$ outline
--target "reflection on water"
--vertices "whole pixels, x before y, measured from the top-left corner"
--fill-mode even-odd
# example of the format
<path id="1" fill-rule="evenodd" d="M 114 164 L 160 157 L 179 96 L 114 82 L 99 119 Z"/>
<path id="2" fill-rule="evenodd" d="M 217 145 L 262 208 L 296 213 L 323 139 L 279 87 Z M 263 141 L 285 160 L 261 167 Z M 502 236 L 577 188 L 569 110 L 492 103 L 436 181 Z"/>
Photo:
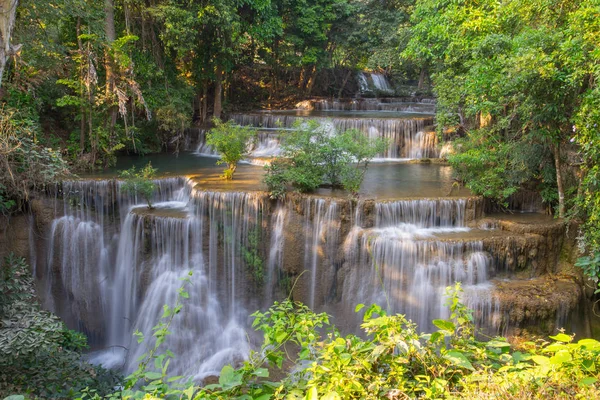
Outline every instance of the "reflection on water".
<path id="1" fill-rule="evenodd" d="M 359 194 L 361 198 L 385 199 L 427 197 L 461 197 L 470 195 L 469 191 L 456 185 L 452 178 L 452 170 L 450 166 L 434 164 L 411 164 L 395 162 L 371 163 L 367 172 Z M 247 163 L 239 165 L 233 181 L 226 181 L 220 178 L 224 167 L 216 165 L 217 159 L 209 157 L 201 157 L 188 152 L 178 154 L 158 154 L 141 157 L 131 156 L 126 156 L 119 158 L 116 167 L 98 173 L 81 176 L 87 178 L 109 178 L 117 176 L 119 170 L 127 169 L 133 166 L 141 167 L 151 162 L 153 167 L 158 169 L 158 176 L 171 176 L 184 175 L 189 176 L 202 188 L 216 190 L 259 191 L 267 189 L 262 180 L 265 169 L 261 166 L 251 165 Z M 347 197 L 348 193 L 342 190 L 326 188 L 320 188 L 316 193 L 324 196 Z"/>

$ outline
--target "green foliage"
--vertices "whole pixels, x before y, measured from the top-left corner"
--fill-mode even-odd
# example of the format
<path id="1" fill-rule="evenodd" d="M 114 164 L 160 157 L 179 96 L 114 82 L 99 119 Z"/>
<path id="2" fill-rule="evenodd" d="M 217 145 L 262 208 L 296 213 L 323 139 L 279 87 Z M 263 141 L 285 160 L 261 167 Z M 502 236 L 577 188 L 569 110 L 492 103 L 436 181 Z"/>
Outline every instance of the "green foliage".
<path id="1" fill-rule="evenodd" d="M 80 333 L 67 329 L 59 318 L 47 311 L 42 310 L 36 299 L 33 280 L 24 259 L 9 255 L 0 266 L 0 396 L 5 396 L 11 393 L 30 393 L 36 396 L 63 398 L 73 397 L 76 392 L 90 386 L 99 393 L 104 394 L 111 392 L 120 379 L 116 374 L 83 362 L 81 358 L 81 351 L 87 347 L 86 338 Z"/>
<path id="2" fill-rule="evenodd" d="M 428 334 L 419 334 L 414 324 L 401 315 L 389 315 L 381 307 L 358 305 L 355 311 L 364 313 L 361 336 L 351 335 L 343 336 L 334 328 L 329 326 L 328 314 L 315 314 L 303 304 L 289 300 L 277 302 L 267 311 L 254 313 L 253 327 L 263 333 L 263 344 L 259 350 L 251 352 L 249 359 L 238 368 L 228 365 L 222 368 L 218 382 L 198 388 L 192 384 L 177 385 L 166 381 L 166 364 L 163 356 L 156 353 L 157 346 L 147 354 L 155 360 L 159 372 L 148 374 L 144 360 L 127 384 L 128 389 L 137 383 L 141 390 L 126 390 L 113 394 L 112 398 L 123 398 L 222 399 L 226 398 L 271 399 L 423 398 L 427 399 L 450 398 L 596 398 L 600 393 L 597 376 L 600 365 L 600 342 L 586 338 L 574 343 L 572 336 L 562 333 L 550 337 L 550 341 L 525 342 L 517 351 L 503 338 L 497 337 L 487 341 L 476 340 L 472 312 L 460 302 L 461 288 L 459 284 L 447 290 L 450 319 L 432 321 L 438 330 Z M 166 334 L 176 308 L 165 311 L 166 323 L 162 323 L 154 330 Z M 290 362 L 295 368 L 286 368 L 282 378 L 277 381 L 268 380 L 274 371 L 282 370 Z"/>
<path id="3" fill-rule="evenodd" d="M 596 73 L 591 61 L 598 58 L 594 50 L 598 28 L 592 17 L 598 15 L 597 4 L 592 1 L 579 2 L 571 1 L 521 0 L 512 2 L 480 1 L 450 2 L 439 0 L 422 0 L 417 2 L 412 18 L 414 25 L 411 40 L 404 54 L 407 58 L 429 64 L 438 99 L 437 122 L 440 131 L 460 125 L 460 131 L 466 131 L 466 137 L 452 165 L 461 166 L 461 177 L 478 192 L 502 201 L 525 181 L 532 181 L 541 185 L 539 189 L 549 204 L 558 204 L 560 217 L 564 216 L 569 193 L 567 171 L 562 168 L 578 110 L 581 106 L 588 86 L 596 84 L 589 79 Z M 587 25 L 583 32 L 581 27 L 584 21 Z"/>
<path id="4" fill-rule="evenodd" d="M 505 141 L 498 135 L 487 129 L 483 128 L 478 130 L 472 130 L 467 138 L 454 140 L 453 147 L 458 150 L 455 154 L 449 156 L 448 160 L 456 174 L 465 182 L 467 187 L 475 194 L 482 195 L 502 203 L 511 195 L 518 191 L 524 184 L 533 180 L 538 180 L 540 189 L 550 186 L 556 191 L 552 160 L 545 160 L 545 164 L 535 164 L 544 159 L 542 146 L 518 141 Z M 551 191 L 543 200 L 547 201 L 556 200 Z"/>
<path id="5" fill-rule="evenodd" d="M 35 138 L 38 131 L 37 123 L 33 117 L 10 107 L 6 106 L 0 109 L 0 166 L 0 212 L 5 213 L 13 210 L 29 197 L 30 190 L 42 189 L 47 185 L 55 182 L 70 174 L 68 166 L 58 151 L 54 149 L 42 146 Z"/>
<path id="6" fill-rule="evenodd" d="M 237 167 L 238 162 L 244 158 L 249 152 L 249 146 L 256 140 L 257 134 L 256 129 L 237 125 L 233 121 L 223 122 L 218 119 L 213 119 L 214 127 L 206 134 L 206 143 L 213 148 L 219 153 L 220 157 L 218 164 L 226 164 L 227 168 L 224 171 L 223 178 L 227 180 L 232 180 Z"/>
<path id="7" fill-rule="evenodd" d="M 153 182 L 156 175 L 157 169 L 153 168 L 150 161 L 144 168 L 138 171 L 135 166 L 128 170 L 121 171 L 119 175 L 124 182 L 120 189 L 134 196 L 141 196 L 147 203 L 149 209 L 153 208 L 151 201 L 157 185 Z"/>
<path id="8" fill-rule="evenodd" d="M 280 198 L 286 191 L 289 184 L 301 192 L 309 192 L 324 184 L 344 188 L 355 196 L 358 192 L 370 161 L 379 153 L 385 149 L 386 143 L 383 139 L 370 139 L 357 130 L 350 130 L 340 133 L 333 134 L 324 126 L 315 121 L 310 121 L 306 124 L 297 124 L 292 131 L 282 134 L 282 155 L 276 158 L 266 167 L 267 173 L 265 177 L 265 181 L 273 198 Z"/>

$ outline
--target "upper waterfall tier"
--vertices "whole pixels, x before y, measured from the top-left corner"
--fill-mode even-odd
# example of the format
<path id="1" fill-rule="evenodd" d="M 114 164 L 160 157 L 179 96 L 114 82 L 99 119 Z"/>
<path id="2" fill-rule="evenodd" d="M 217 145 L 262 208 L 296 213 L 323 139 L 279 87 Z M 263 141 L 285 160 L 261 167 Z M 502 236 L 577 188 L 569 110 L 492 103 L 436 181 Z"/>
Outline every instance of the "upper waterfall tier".
<path id="1" fill-rule="evenodd" d="M 388 149 L 377 157 L 385 159 L 401 159 L 436 158 L 439 154 L 437 147 L 437 137 L 433 131 L 426 132 L 426 127 L 433 125 L 433 120 L 432 116 L 400 113 L 345 112 L 330 113 L 324 112 L 296 111 L 247 114 L 232 114 L 230 118 L 240 125 L 274 130 L 291 129 L 309 120 L 317 120 L 324 128 L 333 132 L 354 129 L 359 130 L 369 137 L 386 139 L 389 143 Z M 262 143 L 261 147 L 269 147 Z"/>
<path id="2" fill-rule="evenodd" d="M 310 110 L 331 111 L 377 111 L 400 112 L 415 114 L 435 114 L 436 105 L 434 99 L 412 98 L 388 98 L 382 99 L 372 98 L 350 99 L 322 99 L 305 101 L 298 104 L 298 108 Z"/>

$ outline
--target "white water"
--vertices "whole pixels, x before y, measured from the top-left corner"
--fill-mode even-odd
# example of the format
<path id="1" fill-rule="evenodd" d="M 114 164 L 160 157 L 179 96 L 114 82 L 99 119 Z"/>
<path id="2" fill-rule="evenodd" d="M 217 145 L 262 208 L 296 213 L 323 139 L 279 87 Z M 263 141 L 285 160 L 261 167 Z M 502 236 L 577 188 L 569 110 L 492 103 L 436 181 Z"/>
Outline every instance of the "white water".
<path id="1" fill-rule="evenodd" d="M 498 304 L 491 294 L 493 288 L 488 279 L 488 272 L 491 268 L 491 258 L 483 250 L 482 241 L 452 241 L 436 239 L 435 235 L 441 233 L 458 233 L 468 231 L 465 225 L 465 199 L 452 200 L 410 200 L 375 204 L 375 225 L 371 228 L 361 226 L 363 218 L 355 218 L 356 224 L 344 245 L 348 276 L 344 283 L 342 304 L 375 303 L 386 306 L 389 311 L 404 314 L 419 325 L 420 329 L 427 330 L 432 328 L 431 321 L 437 318 L 446 318 L 448 314 L 444 292 L 446 287 L 462 281 L 465 289 L 464 297 L 467 306 L 473 307 L 481 320 L 491 321 Z"/>
<path id="2" fill-rule="evenodd" d="M 360 71 L 357 75 L 357 81 L 358 79 L 360 93 L 365 93 L 370 91 L 367 79 L 364 73 Z"/>
<path id="3" fill-rule="evenodd" d="M 106 350 L 92 354 L 90 359 L 109 367 L 123 366 L 127 373 L 137 368 L 138 359 L 153 342 L 151 328 L 159 321 L 165 304 L 174 305 L 178 288 L 182 286 L 182 279 L 192 270 L 191 285 L 186 288 L 189 294 L 181 313 L 174 318 L 171 333 L 163 347 L 175 353 L 176 361 L 172 363 L 171 374 L 192 376 L 198 379 L 217 374 L 223 365 L 241 361 L 248 355 L 249 346 L 245 328 L 247 312 L 241 304 L 245 299 L 239 295 L 245 268 L 241 254 L 243 246 L 249 246 L 247 237 L 262 225 L 262 197 L 244 193 L 214 193 L 196 192 L 190 198 L 191 186 L 181 178 L 156 181 L 159 187 L 155 199 L 156 215 L 147 215 L 146 207 L 129 196 L 120 194 L 119 183 L 112 181 L 84 181 L 63 183 L 65 215 L 53 221 L 50 237 L 47 268 L 48 286 L 56 290 L 60 287 L 68 294 L 69 300 L 55 298 L 50 290 L 45 296 L 57 303 L 56 311 L 79 323 L 81 328 L 98 339 Z M 143 332 L 148 341 L 139 346 L 131 336 L 136 328 Z M 224 241 L 224 252 L 218 255 L 217 246 L 222 237 Z M 203 234 L 208 238 L 208 251 L 204 254 Z M 57 270 L 60 281 L 55 278 Z"/>
<path id="4" fill-rule="evenodd" d="M 325 296 L 324 289 L 318 282 L 325 282 L 328 280 L 322 279 L 325 274 L 331 271 L 339 243 L 339 230 L 340 226 L 337 202 L 330 200 L 328 203 L 325 199 L 319 198 L 308 197 L 305 202 L 305 240 L 304 263 L 305 269 L 310 275 L 310 284 L 308 296 L 308 302 L 309 307 L 314 308 L 318 305 L 323 305 L 325 301 Z"/>
<path id="5" fill-rule="evenodd" d="M 376 89 L 382 92 L 391 93 L 393 93 L 393 90 L 388 81 L 385 75 L 376 73 L 372 73 L 371 76 L 374 85 Z"/>
<path id="6" fill-rule="evenodd" d="M 278 277 L 279 273 L 283 267 L 283 262 L 285 238 L 285 234 L 284 230 L 288 211 L 286 207 L 280 203 L 277 207 L 276 211 L 273 213 L 271 225 L 273 228 L 271 232 L 271 236 L 267 269 L 267 273 L 265 281 L 265 295 L 267 299 L 267 304 L 273 303 L 274 297 L 274 292 L 278 282 Z"/>
<path id="7" fill-rule="evenodd" d="M 374 139 L 379 138 L 385 139 L 389 144 L 388 148 L 376 157 L 382 159 L 434 158 L 438 156 L 437 137 L 434 132 L 424 132 L 425 127 L 433 123 L 433 118 L 343 118 L 303 117 L 292 115 L 282 115 L 262 113 L 256 114 L 234 114 L 230 117 L 239 125 L 256 127 L 263 129 L 292 128 L 298 123 L 302 123 L 311 119 L 319 121 L 324 128 L 333 135 L 337 132 L 355 129 L 360 131 L 367 136 Z M 273 156 L 279 154 L 279 137 L 276 133 L 260 138 L 258 147 L 252 156 Z M 206 151 L 204 145 L 200 144 L 198 151 Z"/>

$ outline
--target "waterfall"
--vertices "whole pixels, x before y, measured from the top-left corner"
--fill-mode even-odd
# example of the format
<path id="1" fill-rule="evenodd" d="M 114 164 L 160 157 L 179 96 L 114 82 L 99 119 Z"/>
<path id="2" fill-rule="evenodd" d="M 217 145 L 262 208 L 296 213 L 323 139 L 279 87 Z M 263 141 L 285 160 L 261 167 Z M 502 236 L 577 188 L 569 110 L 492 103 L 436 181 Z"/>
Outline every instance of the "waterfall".
<path id="1" fill-rule="evenodd" d="M 355 227 L 347 237 L 344 245 L 347 271 L 342 300 L 344 304 L 375 303 L 386 306 L 389 311 L 404 314 L 419 325 L 420 329 L 427 330 L 432 329 L 431 320 L 449 317 L 444 294 L 445 288 L 459 282 L 464 283 L 466 305 L 475 308 L 477 315 L 488 313 L 480 319 L 488 322 L 495 306 L 491 292 L 492 286 L 488 280 L 488 274 L 491 269 L 491 257 L 484 252 L 482 241 L 458 241 L 437 239 L 436 234 L 469 231 L 465 226 L 465 209 L 466 203 L 464 199 L 448 200 L 409 200 L 375 204 L 375 221 L 372 229 L 361 226 L 363 218 L 355 218 Z"/>
<path id="2" fill-rule="evenodd" d="M 393 90 L 389 84 L 385 75 L 376 73 L 372 73 L 371 76 L 374 85 L 376 89 L 382 92 L 391 93 L 393 92 Z"/>
<path id="3" fill-rule="evenodd" d="M 229 307 L 228 311 L 230 316 L 238 316 L 243 315 L 244 311 L 240 304 L 245 300 L 242 295 L 244 288 L 247 284 L 245 277 L 245 271 L 248 261 L 261 262 L 266 258 L 266 254 L 258 254 L 261 244 L 266 236 L 264 216 L 266 209 L 266 194 L 258 192 L 219 192 L 195 191 L 192 196 L 191 203 L 196 215 L 207 220 L 205 233 L 208 237 L 208 253 L 207 262 L 209 274 L 208 278 L 211 285 L 216 285 L 218 281 L 224 286 L 221 290 L 222 296 L 221 301 Z M 218 251 L 220 244 L 223 251 Z M 260 260 L 254 256 L 260 256 Z"/>
<path id="4" fill-rule="evenodd" d="M 433 124 L 433 119 L 429 117 L 419 118 L 336 118 L 308 117 L 264 113 L 260 114 L 234 114 L 230 117 L 240 125 L 271 129 L 286 128 L 292 128 L 297 124 L 312 119 L 316 120 L 333 132 L 355 129 L 372 138 L 382 138 L 389 142 L 389 147 L 377 158 L 388 159 L 412 158 L 412 156 L 437 157 L 437 137 L 435 133 L 429 134 L 423 134 L 425 127 Z M 274 135 L 268 138 L 271 142 L 267 147 L 272 149 L 277 147 L 278 136 Z M 275 155 L 275 151 L 271 150 L 271 155 Z"/>
<path id="5" fill-rule="evenodd" d="M 325 304 L 325 295 L 323 292 L 323 287 L 318 286 L 318 282 L 327 280 L 322 280 L 323 275 L 332 270 L 332 265 L 335 261 L 337 249 L 339 245 L 339 212 L 337 203 L 334 201 L 328 201 L 322 198 L 318 198 L 308 197 L 305 202 L 305 244 L 304 261 L 305 271 L 310 272 L 310 284 L 308 294 L 308 306 L 312 308 Z"/>
<path id="6" fill-rule="evenodd" d="M 151 327 L 160 320 L 163 304 L 173 305 L 178 288 L 182 285 L 180 278 L 193 271 L 192 282 L 181 315 L 177 316 L 165 345 L 178 359 L 170 373 L 194 376 L 198 379 L 218 373 L 223 365 L 243 360 L 250 350 L 244 327 L 248 312 L 245 307 L 259 308 L 245 297 L 249 255 L 264 256 L 257 248 L 263 239 L 264 194 L 192 191 L 192 183 L 183 178 L 169 178 L 156 181 L 158 188 L 154 196 L 155 210 L 151 212 L 134 197 L 121 193 L 119 181 L 81 181 L 65 182 L 49 194 L 62 195 L 64 208 L 52 223 L 45 272 L 51 288 L 46 294 L 56 305 L 54 309 L 68 320 L 78 321 L 79 328 L 96 338 L 95 344 L 110 349 L 90 355 L 90 360 L 109 367 L 124 366 L 127 373 L 136 368 L 137 360 L 153 342 Z M 142 330 L 148 341 L 138 346 L 132 338 L 134 329 Z"/>
<path id="7" fill-rule="evenodd" d="M 288 211 L 286 207 L 281 203 L 279 203 L 275 212 L 273 213 L 271 225 L 272 227 L 267 269 L 265 285 L 265 295 L 267 299 L 267 304 L 272 303 L 274 298 L 273 294 L 278 283 L 278 276 L 279 272 L 283 266 L 284 244 L 285 241 L 284 228 Z"/>
<path id="8" fill-rule="evenodd" d="M 380 99 L 368 98 L 366 99 L 354 99 L 345 101 L 335 100 L 317 100 L 312 103 L 314 109 L 320 111 L 378 111 L 401 112 L 425 114 L 435 114 L 435 103 L 431 103 L 419 101 L 410 102 L 404 101 L 391 102 Z"/>
<path id="9" fill-rule="evenodd" d="M 359 84 L 359 89 L 360 93 L 365 93 L 370 91 L 367 79 L 364 73 L 360 71 L 357 75 L 357 79 Z"/>

